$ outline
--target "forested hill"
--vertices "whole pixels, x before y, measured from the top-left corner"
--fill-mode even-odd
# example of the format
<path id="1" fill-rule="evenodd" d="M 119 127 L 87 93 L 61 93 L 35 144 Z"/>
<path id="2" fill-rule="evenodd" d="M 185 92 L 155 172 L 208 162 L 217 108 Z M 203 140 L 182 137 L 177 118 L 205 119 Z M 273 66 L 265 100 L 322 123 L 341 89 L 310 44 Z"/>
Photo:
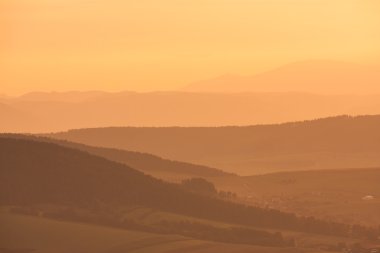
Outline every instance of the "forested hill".
<path id="1" fill-rule="evenodd" d="M 130 151 L 119 149 L 109 148 L 90 146 L 78 143 L 50 138 L 40 136 L 13 134 L 2 134 L 0 136 L 13 138 L 17 138 L 54 143 L 66 147 L 83 151 L 114 161 L 121 163 L 152 176 L 169 181 L 174 181 L 178 182 L 187 178 L 200 177 L 204 178 L 215 177 L 233 176 L 234 175 L 215 168 L 173 160 L 164 159 L 160 157 L 146 153 Z"/>
<path id="2" fill-rule="evenodd" d="M 49 143 L 0 137 L 0 205 L 32 205 L 39 204 L 64 205 L 91 208 L 101 205 L 111 206 L 116 208 L 134 204 L 185 215 L 218 221 L 247 225 L 276 228 L 285 228 L 291 230 L 308 231 L 314 233 L 348 235 L 350 228 L 346 225 L 328 222 L 307 218 L 298 218 L 292 214 L 288 214 L 277 211 L 239 205 L 214 198 L 198 195 L 184 191 L 178 185 L 166 183 L 144 174 L 124 165 L 80 151 Z"/>

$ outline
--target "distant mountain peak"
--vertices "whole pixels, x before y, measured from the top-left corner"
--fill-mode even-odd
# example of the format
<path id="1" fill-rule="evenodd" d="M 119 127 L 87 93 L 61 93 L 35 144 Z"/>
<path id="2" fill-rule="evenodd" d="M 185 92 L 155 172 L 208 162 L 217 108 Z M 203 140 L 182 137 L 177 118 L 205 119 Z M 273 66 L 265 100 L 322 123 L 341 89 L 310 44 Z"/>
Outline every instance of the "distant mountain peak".
<path id="1" fill-rule="evenodd" d="M 216 78 L 193 83 L 184 88 L 185 91 L 208 92 L 302 92 L 306 92 L 324 94 L 363 94 L 380 93 L 380 68 L 373 66 L 367 66 L 361 64 L 328 60 L 310 60 L 291 63 L 251 76 L 224 75 Z"/>

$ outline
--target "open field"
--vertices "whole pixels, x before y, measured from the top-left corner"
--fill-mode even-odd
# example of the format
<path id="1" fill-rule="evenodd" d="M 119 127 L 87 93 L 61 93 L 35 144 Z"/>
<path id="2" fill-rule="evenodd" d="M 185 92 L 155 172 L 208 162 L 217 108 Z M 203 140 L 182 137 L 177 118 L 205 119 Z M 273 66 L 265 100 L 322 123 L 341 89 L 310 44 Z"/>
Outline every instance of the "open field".
<path id="1" fill-rule="evenodd" d="M 51 220 L 37 217 L 9 214 L 2 211 L 0 214 L 0 221 L 2 225 L 0 228 L 0 252 L 7 252 L 6 250 L 14 250 L 11 252 L 60 253 L 71 253 L 75 252 L 86 253 L 146 253 L 150 252 L 165 253 L 183 252 L 190 253 L 209 253 L 213 252 L 232 253 L 238 252 L 267 253 L 312 253 L 317 252 L 322 253 L 322 251 L 318 251 L 299 249 L 273 248 L 255 246 L 219 243 L 197 240 L 175 235 L 161 235 L 116 229 L 99 226 L 68 222 Z"/>
<path id="2" fill-rule="evenodd" d="M 169 224 L 196 224 L 220 229 L 239 228 L 243 228 L 252 229 L 258 231 L 265 231 L 271 233 L 281 233 L 281 234 L 285 240 L 295 240 L 297 247 L 311 249 L 324 249 L 328 248 L 332 249 L 340 243 L 344 243 L 346 245 L 351 245 L 357 242 L 361 242 L 361 240 L 351 238 L 328 235 L 322 235 L 313 233 L 299 232 L 280 229 L 273 229 L 251 226 L 242 226 L 223 222 L 219 222 L 191 217 L 152 209 L 141 206 L 125 206 L 127 207 L 114 211 L 118 214 L 114 214 L 121 220 L 125 219 L 143 224 L 144 226 L 151 227 L 159 226 L 164 223 Z M 42 217 L 50 219 L 47 213 L 56 207 L 46 207 L 41 206 L 34 209 L 42 211 L 37 211 L 34 217 Z M 34 216 L 23 216 L 23 214 L 11 211 L 12 214 L 17 216 L 28 217 L 32 218 Z M 11 210 L 10 207 L 3 207 L 3 210 Z M 144 232 L 141 234 L 149 234 L 153 232 Z M 131 230 L 128 227 L 123 229 Z M 192 236 L 184 236 L 188 238 Z M 62 221 L 62 218 L 57 219 Z"/>

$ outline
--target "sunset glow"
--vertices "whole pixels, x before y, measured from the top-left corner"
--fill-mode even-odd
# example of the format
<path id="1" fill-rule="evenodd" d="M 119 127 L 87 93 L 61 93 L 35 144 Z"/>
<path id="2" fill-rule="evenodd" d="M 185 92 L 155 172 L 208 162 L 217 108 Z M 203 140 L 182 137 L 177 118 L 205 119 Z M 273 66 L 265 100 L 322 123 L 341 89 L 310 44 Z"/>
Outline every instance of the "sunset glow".
<path id="1" fill-rule="evenodd" d="M 204 0 L 200 1 L 170 0 L 142 0 L 136 1 L 104 0 L 0 0 L 0 72 L 1 93 L 15 95 L 33 91 L 102 90 L 111 91 L 130 90 L 143 91 L 180 89 L 190 83 L 227 74 L 250 75 L 286 64 L 300 61 L 318 59 L 358 63 L 366 65 L 380 65 L 380 3 L 376 0 Z"/>

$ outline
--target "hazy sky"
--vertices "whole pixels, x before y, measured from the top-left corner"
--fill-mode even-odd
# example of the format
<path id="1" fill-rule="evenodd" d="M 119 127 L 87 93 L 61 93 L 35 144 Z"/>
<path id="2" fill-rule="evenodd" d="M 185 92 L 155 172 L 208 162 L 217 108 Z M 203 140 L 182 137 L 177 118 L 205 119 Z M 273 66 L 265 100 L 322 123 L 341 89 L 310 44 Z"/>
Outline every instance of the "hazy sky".
<path id="1" fill-rule="evenodd" d="M 314 59 L 324 59 L 366 63 L 380 63 L 380 0 L 374 0 L 104 0 L 0 0 L 0 93 L 17 94 L 34 90 L 86 90 L 90 89 L 113 90 L 156 90 L 180 88 L 190 82 L 229 73 L 251 74 L 290 62 Z"/>

